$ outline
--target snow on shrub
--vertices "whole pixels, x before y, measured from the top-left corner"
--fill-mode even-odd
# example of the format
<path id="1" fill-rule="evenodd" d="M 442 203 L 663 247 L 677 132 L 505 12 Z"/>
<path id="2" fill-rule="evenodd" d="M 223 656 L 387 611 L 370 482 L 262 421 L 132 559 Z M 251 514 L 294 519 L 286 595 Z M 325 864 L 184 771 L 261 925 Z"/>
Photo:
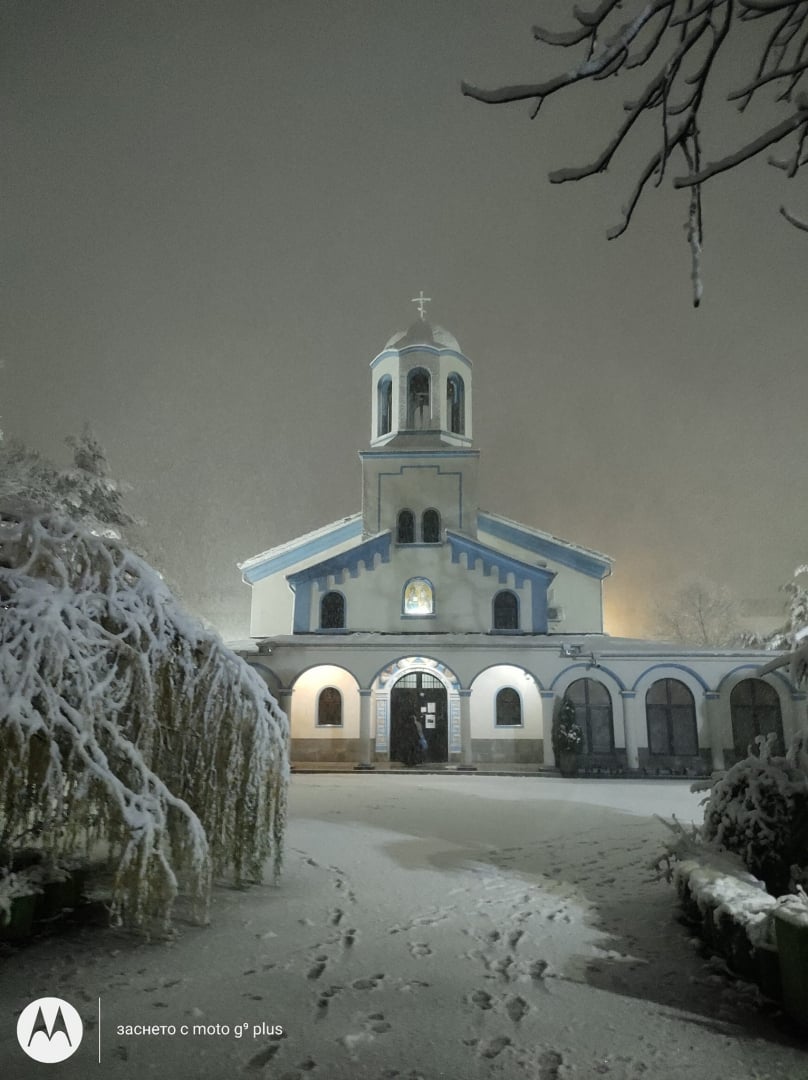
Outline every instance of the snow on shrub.
<path id="1" fill-rule="evenodd" d="M 760 755 L 752 754 L 738 762 L 713 784 L 705 803 L 705 815 L 702 833 L 705 840 L 724 850 L 738 854 L 750 872 L 765 882 L 768 891 L 775 896 L 786 893 L 808 871 L 808 777 L 805 732 L 795 737 L 785 757 L 773 755 L 773 735 L 756 738 Z"/>
<path id="2" fill-rule="evenodd" d="M 261 678 L 179 606 L 157 572 L 115 540 L 97 535 L 63 516 L 24 516 L 0 515 L 0 849 L 11 863 L 16 850 L 33 842 L 51 856 L 103 850 L 113 871 L 112 915 L 126 926 L 168 925 L 178 888 L 190 895 L 199 921 L 207 921 L 212 877 L 226 875 L 238 883 L 261 878 L 264 864 L 273 854 L 275 875 L 281 868 L 288 773 L 288 723 Z"/>

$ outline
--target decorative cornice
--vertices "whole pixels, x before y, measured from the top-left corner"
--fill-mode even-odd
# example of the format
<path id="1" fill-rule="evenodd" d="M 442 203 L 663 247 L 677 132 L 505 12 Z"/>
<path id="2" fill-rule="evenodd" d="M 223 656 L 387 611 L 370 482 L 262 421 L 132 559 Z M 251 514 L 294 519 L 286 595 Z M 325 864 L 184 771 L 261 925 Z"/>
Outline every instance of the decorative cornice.
<path id="1" fill-rule="evenodd" d="M 475 569 L 478 562 L 481 563 L 484 575 L 489 577 L 493 571 L 497 573 L 499 584 L 505 584 L 509 573 L 514 574 L 515 586 L 519 588 L 523 587 L 526 581 L 536 582 L 546 589 L 556 576 L 555 572 L 526 563 L 462 534 L 446 529 L 446 536 L 450 546 L 452 562 L 458 564 L 461 554 L 466 554 L 468 569 Z"/>
<path id="2" fill-rule="evenodd" d="M 346 572 L 352 578 L 358 577 L 361 567 L 371 572 L 374 568 L 377 555 L 382 563 L 390 562 L 391 534 L 389 530 L 332 557 L 288 575 L 287 580 L 293 590 L 306 583 L 315 583 L 322 592 L 326 587 L 328 578 L 333 576 L 335 584 L 343 583 Z"/>

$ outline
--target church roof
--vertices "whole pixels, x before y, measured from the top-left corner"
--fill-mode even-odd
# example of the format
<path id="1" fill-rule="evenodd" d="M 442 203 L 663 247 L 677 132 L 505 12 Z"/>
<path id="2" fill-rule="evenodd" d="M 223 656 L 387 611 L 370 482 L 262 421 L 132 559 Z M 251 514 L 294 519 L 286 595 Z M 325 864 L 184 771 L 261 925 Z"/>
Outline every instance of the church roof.
<path id="1" fill-rule="evenodd" d="M 426 319 L 418 317 L 406 331 L 398 331 L 391 336 L 385 346 L 385 351 L 389 349 L 399 349 L 418 344 L 426 344 L 463 353 L 455 336 L 439 325 L 433 325 Z"/>
<path id="2" fill-rule="evenodd" d="M 480 509 L 477 518 L 478 529 L 484 533 L 513 544 L 541 557 L 545 557 L 595 578 L 602 580 L 611 574 L 613 559 L 608 555 L 581 546 L 512 520 L 501 515 Z"/>
<path id="3" fill-rule="evenodd" d="M 362 513 L 357 513 L 334 522 L 256 555 L 236 565 L 242 572 L 243 580 L 251 584 L 265 577 L 299 563 L 318 554 L 328 551 L 338 544 L 361 537 L 362 533 Z"/>

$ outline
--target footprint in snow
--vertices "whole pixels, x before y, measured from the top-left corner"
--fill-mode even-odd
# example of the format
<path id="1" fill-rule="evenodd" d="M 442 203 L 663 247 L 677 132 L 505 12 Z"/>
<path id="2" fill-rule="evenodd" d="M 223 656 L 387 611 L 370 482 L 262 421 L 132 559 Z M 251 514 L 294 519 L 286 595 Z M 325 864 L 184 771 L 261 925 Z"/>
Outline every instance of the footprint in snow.
<path id="1" fill-rule="evenodd" d="M 518 995 L 508 999 L 505 1008 L 507 1014 L 513 1023 L 519 1023 L 529 1010 L 529 1006 L 525 999 Z"/>
<path id="2" fill-rule="evenodd" d="M 385 977 L 384 974 L 378 974 L 373 976 L 355 980 L 351 985 L 353 989 L 360 990 L 369 990 L 377 988 Z"/>
<path id="3" fill-rule="evenodd" d="M 561 1054 L 553 1050 L 546 1050 L 540 1055 L 538 1063 L 539 1069 L 538 1076 L 538 1080 L 558 1080 L 559 1075 L 559 1071 L 563 1063 L 563 1058 Z"/>
<path id="4" fill-rule="evenodd" d="M 327 956 L 323 955 L 318 955 L 314 963 L 307 973 L 307 979 L 312 980 L 316 980 L 320 978 L 326 968 Z"/>
<path id="5" fill-rule="evenodd" d="M 323 1019 L 329 1006 L 330 999 L 334 997 L 345 988 L 341 985 L 332 985 L 326 990 L 322 991 L 317 1002 L 317 1011 L 315 1019 Z"/>
<path id="6" fill-rule="evenodd" d="M 492 996 L 484 990 L 478 989 L 471 993 L 469 1000 L 478 1008 L 485 1011 L 490 1010 L 493 1005 Z"/>
<path id="7" fill-rule="evenodd" d="M 479 1051 L 480 1056 L 490 1059 L 496 1058 L 507 1047 L 511 1044 L 511 1039 L 506 1036 L 499 1036 L 486 1043 L 480 1044 Z"/>
<path id="8" fill-rule="evenodd" d="M 263 1069 L 273 1058 L 279 1052 L 280 1046 L 276 1043 L 269 1046 L 252 1056 L 248 1061 L 245 1067 L 247 1071 L 258 1071 Z"/>

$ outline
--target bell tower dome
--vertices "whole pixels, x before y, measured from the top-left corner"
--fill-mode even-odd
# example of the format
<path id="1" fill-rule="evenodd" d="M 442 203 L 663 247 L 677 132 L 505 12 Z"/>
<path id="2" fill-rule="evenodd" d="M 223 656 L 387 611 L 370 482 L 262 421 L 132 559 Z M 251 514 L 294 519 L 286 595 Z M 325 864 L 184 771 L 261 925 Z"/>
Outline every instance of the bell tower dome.
<path id="1" fill-rule="evenodd" d="M 449 446 L 464 448 L 472 446 L 472 364 L 462 352 L 456 338 L 442 327 L 429 323 L 424 310 L 425 299 L 422 294 L 416 301 L 419 305 L 419 315 L 406 332 L 396 332 L 370 364 L 372 379 L 372 424 L 370 444 L 374 447 L 384 447 L 394 442 L 396 446 L 427 447 Z"/>

